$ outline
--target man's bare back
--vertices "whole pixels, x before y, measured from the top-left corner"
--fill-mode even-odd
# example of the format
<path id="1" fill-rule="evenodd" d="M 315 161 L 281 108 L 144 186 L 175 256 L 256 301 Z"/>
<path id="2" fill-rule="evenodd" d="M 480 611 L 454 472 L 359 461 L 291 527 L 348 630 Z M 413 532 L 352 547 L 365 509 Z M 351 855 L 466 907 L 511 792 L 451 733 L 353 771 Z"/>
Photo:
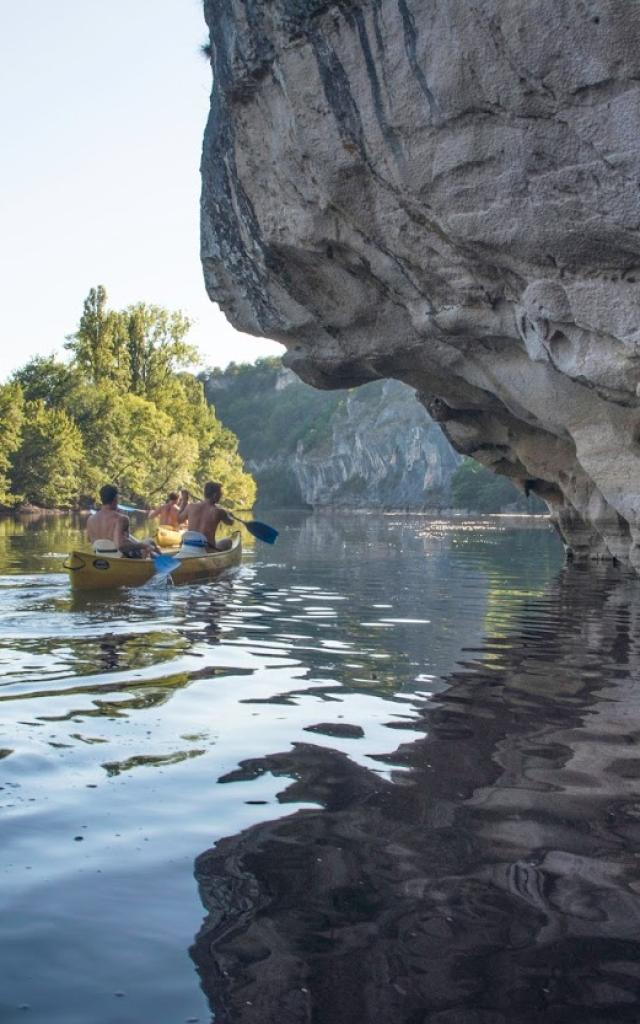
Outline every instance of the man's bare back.
<path id="1" fill-rule="evenodd" d="M 128 517 L 116 509 L 103 506 L 100 510 L 90 516 L 87 522 L 87 532 L 89 540 L 93 542 L 100 540 L 110 540 L 116 548 L 120 548 L 124 534 L 128 533 L 129 523 Z"/>
<path id="2" fill-rule="evenodd" d="M 89 541 L 93 543 L 97 541 L 110 541 L 119 552 L 131 557 L 148 556 L 152 551 L 160 552 L 154 542 L 138 541 L 130 534 L 129 518 L 118 510 L 118 489 L 112 485 L 105 485 L 101 490 L 102 507 L 87 520 L 87 533 Z"/>
<path id="3" fill-rule="evenodd" d="M 216 505 L 222 493 L 220 485 L 209 483 L 205 487 L 205 500 L 197 502 L 190 502 L 178 517 L 180 522 L 187 522 L 188 530 L 202 534 L 211 548 L 220 550 L 229 546 L 229 538 L 216 542 L 216 531 L 221 522 L 231 526 L 234 521 L 233 517 L 224 509 Z"/>

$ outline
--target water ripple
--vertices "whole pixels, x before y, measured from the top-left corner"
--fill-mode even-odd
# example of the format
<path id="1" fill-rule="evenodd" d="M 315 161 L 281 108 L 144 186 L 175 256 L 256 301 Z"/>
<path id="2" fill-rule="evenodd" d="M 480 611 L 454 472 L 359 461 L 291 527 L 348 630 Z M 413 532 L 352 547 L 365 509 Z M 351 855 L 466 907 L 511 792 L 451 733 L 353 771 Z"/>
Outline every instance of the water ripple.
<path id="1" fill-rule="evenodd" d="M 447 780 L 459 775 L 451 745 L 469 741 L 468 715 L 491 726 L 486 738 L 506 761 L 489 711 L 463 691 L 449 705 L 448 719 L 429 719 L 424 710 L 437 704 L 457 663 L 490 693 L 504 692 L 505 658 L 514 659 L 513 636 L 519 635 L 519 715 L 557 687 L 569 715 L 580 703 L 560 641 L 555 642 L 550 614 L 558 615 L 559 631 L 570 629 L 572 609 L 543 594 L 560 563 L 559 544 L 543 523 L 508 530 L 506 524 L 430 523 L 423 517 L 301 517 L 283 523 L 277 554 L 249 549 L 242 569 L 212 584 L 73 596 L 51 553 L 73 546 L 78 536 L 68 521 L 22 530 L 15 545 L 8 525 L 0 536 L 0 654 L 0 811 L 3 816 L 1 949 L 6 980 L 0 986 L 2 1024 L 24 1019 L 20 1004 L 30 1003 L 30 1020 L 52 1024 L 85 1024 L 88 1004 L 97 1022 L 206 1020 L 209 1015 L 186 954 L 202 916 L 192 878 L 194 857 L 220 839 L 281 818 L 291 804 L 307 816 L 339 799 L 348 812 L 352 790 L 375 807 L 379 796 L 389 810 L 415 790 L 413 752 L 429 738 L 448 745 L 450 764 L 441 759 L 437 772 Z M 628 830 L 633 819 L 633 767 L 626 763 L 611 770 L 629 791 L 615 828 Z M 583 671 L 599 673 L 596 630 L 583 653 Z M 386 835 L 382 812 L 365 824 L 381 845 Z M 512 875 L 523 893 L 541 887 L 521 868 Z M 529 785 L 549 787 L 549 780 L 533 776 L 546 754 L 527 764 Z M 408 836 L 397 834 L 398 857 L 416 858 Z M 348 910 L 355 898 L 346 883 L 334 904 Z M 568 747 L 569 718 L 549 749 Z M 357 897 L 364 908 L 379 898 L 373 885 Z M 424 851 L 447 848 L 446 837 L 432 835 Z M 397 882 L 420 891 L 420 876 L 409 873 Z M 566 682 L 549 681 L 549 657 Z M 126 991 L 120 1010 L 114 1008 L 113 992 Z M 200 970 L 209 991 L 210 960 Z M 530 746 L 543 750 L 547 742 L 536 735 Z M 312 786 L 307 776 L 316 763 L 319 773 Z M 428 815 L 426 806 L 412 807 L 410 814 Z M 38 963 L 38 986 L 32 979 L 32 964 Z"/>

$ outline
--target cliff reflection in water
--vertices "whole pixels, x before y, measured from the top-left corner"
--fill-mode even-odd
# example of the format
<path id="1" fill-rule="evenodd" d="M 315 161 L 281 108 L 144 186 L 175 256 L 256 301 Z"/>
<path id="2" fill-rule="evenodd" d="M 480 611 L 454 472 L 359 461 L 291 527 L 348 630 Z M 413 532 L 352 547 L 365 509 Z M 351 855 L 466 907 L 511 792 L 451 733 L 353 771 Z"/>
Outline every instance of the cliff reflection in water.
<path id="1" fill-rule="evenodd" d="M 322 807 L 258 825 L 198 856 L 195 870 L 207 916 L 191 951 L 218 1024 L 421 1022 L 472 1024 L 638 1021 L 640 1008 L 640 712 L 637 692 L 640 584 L 611 570 L 600 573 L 568 567 L 542 597 L 527 600 L 512 636 L 489 638 L 480 652 L 449 678 L 449 689 L 423 711 L 424 740 L 401 747 L 391 760 L 409 771 L 395 771 L 390 781 L 335 752 L 309 743 L 297 745 L 289 752 L 247 762 L 228 781 L 267 771 L 284 777 L 281 801 L 317 802 Z"/>

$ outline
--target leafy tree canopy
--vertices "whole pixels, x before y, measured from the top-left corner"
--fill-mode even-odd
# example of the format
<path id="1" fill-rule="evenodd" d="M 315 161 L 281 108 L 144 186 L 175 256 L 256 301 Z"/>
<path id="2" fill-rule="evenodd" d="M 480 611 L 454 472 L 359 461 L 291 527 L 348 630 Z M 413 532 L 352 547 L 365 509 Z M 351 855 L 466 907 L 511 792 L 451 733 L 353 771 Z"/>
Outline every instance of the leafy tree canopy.
<path id="1" fill-rule="evenodd" d="M 82 382 L 82 374 L 76 366 L 62 363 L 52 355 L 45 357 L 36 356 L 32 359 L 13 375 L 13 381 L 21 387 L 25 400 L 32 401 L 43 400 L 48 407 L 62 407 L 69 398 L 71 394 Z"/>
<path id="2" fill-rule="evenodd" d="M 120 310 L 109 310 L 104 287 L 92 288 L 85 300 L 78 328 L 67 340 L 69 363 L 51 356 L 32 359 L 0 388 L 0 503 L 14 504 L 23 499 L 45 506 L 82 504 L 91 501 L 103 483 L 114 482 L 133 503 L 153 503 L 178 486 L 199 492 L 208 478 L 222 481 L 226 500 L 231 506 L 249 508 L 255 497 L 255 482 L 244 470 L 235 435 L 221 424 L 205 398 L 203 384 L 186 369 L 198 361 L 198 352 L 186 339 L 191 325 L 185 314 L 142 303 Z"/>
<path id="3" fill-rule="evenodd" d="M 0 504 L 11 505 L 15 503 L 16 497 L 12 480 L 12 460 L 21 444 L 22 428 L 24 413 L 24 401 L 22 389 L 17 382 L 11 382 L 0 386 Z"/>
<path id="4" fill-rule="evenodd" d="M 12 486 L 29 501 L 47 506 L 68 506 L 74 504 L 81 481 L 79 472 L 84 452 L 81 432 L 71 418 L 63 409 L 49 408 L 42 399 L 25 403 L 20 447 L 14 454 L 11 476 Z"/>

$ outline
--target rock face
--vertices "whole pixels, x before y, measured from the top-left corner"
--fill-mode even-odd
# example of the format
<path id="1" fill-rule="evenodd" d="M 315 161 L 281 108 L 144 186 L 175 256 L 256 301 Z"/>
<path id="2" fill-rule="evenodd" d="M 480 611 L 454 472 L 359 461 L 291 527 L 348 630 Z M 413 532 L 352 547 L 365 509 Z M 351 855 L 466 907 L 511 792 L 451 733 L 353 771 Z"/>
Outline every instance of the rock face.
<path id="1" fill-rule="evenodd" d="M 450 482 L 459 460 L 439 429 L 403 385 L 391 380 L 385 381 L 377 402 L 371 404 L 361 401 L 359 391 L 351 392 L 332 419 L 330 439 L 308 451 L 298 448 L 292 465 L 305 501 L 314 507 L 339 506 L 366 508 L 435 509 L 451 505 Z"/>
<path id="2" fill-rule="evenodd" d="M 268 363 L 206 377 L 205 390 L 222 422 L 237 435 L 244 464 L 258 484 L 258 499 L 261 506 L 345 507 L 375 509 L 437 510 L 451 506 L 451 479 L 461 460 L 410 389 L 396 380 L 379 381 L 348 392 L 318 392 L 300 381 L 290 370 Z"/>
<path id="3" fill-rule="evenodd" d="M 238 329 L 275 338 L 288 346 L 288 364 L 307 382 L 331 389 L 392 376 L 413 386 L 456 448 L 525 485 L 548 501 L 576 554 L 619 557 L 640 568 L 640 29 L 640 5 L 610 0 L 355 0 L 348 4 L 316 0 L 205 0 L 211 37 L 214 84 L 203 153 L 202 258 L 208 292 Z"/>

